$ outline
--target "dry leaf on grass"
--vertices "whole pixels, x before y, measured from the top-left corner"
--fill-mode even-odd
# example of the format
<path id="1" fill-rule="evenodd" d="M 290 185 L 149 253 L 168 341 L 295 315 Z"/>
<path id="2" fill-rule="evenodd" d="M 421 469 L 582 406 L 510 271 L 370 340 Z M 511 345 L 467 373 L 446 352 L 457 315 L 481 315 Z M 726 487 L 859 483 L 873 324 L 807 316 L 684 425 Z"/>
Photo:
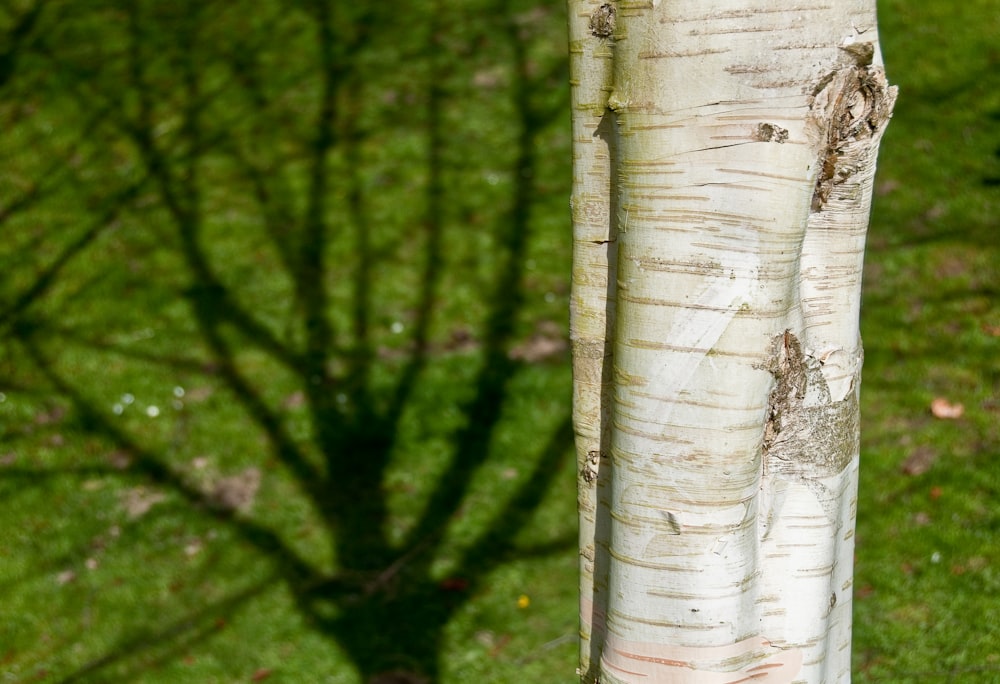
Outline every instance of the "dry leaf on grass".
<path id="1" fill-rule="evenodd" d="M 131 465 L 132 459 L 129 453 L 121 450 L 118 450 L 111 453 L 106 457 L 111 466 L 118 470 L 125 470 Z"/>
<path id="2" fill-rule="evenodd" d="M 211 484 L 208 497 L 212 504 L 224 510 L 234 510 L 247 511 L 252 505 L 261 482 L 261 474 L 259 468 L 250 467 L 235 475 L 218 479 Z"/>
<path id="3" fill-rule="evenodd" d="M 139 486 L 125 491 L 122 497 L 122 506 L 131 519 L 139 518 L 144 515 L 155 505 L 165 499 L 165 495 L 161 492 L 141 486 Z"/>
<path id="4" fill-rule="evenodd" d="M 942 397 L 937 397 L 931 403 L 930 408 L 933 416 L 940 419 L 956 419 L 961 417 L 964 413 L 964 406 L 960 403 L 953 403 Z"/>
<path id="5" fill-rule="evenodd" d="M 916 476 L 921 475 L 929 470 L 937 458 L 937 452 L 932 448 L 928 446 L 921 446 L 914 450 L 903 462 L 900 469 L 905 475 Z"/>

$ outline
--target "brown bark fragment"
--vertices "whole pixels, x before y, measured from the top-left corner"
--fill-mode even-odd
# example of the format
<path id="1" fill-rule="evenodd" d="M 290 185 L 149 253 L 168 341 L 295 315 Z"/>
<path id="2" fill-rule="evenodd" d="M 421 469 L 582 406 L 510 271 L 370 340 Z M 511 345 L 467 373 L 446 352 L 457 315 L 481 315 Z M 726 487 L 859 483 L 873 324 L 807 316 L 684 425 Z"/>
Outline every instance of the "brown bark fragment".
<path id="1" fill-rule="evenodd" d="M 788 130 L 776 125 L 768 123 L 759 123 L 755 130 L 754 139 L 760 142 L 768 142 L 783 143 L 788 139 L 789 135 Z"/>

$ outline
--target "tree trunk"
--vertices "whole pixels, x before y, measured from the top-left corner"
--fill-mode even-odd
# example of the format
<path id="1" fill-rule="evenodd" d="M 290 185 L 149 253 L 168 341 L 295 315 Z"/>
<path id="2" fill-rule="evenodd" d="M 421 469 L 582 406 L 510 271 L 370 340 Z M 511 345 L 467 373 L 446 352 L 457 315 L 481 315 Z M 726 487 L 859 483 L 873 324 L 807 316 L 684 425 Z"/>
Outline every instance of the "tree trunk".
<path id="1" fill-rule="evenodd" d="M 574 238 L 571 307 L 574 389 L 573 413 L 579 475 L 581 672 L 588 683 L 595 680 L 603 636 L 604 613 L 607 605 L 607 550 L 610 518 L 607 469 L 601 467 L 609 450 L 611 339 L 614 321 L 616 254 L 615 234 L 612 227 L 617 197 L 612 174 L 615 135 L 613 117 L 606 104 L 611 88 L 614 9 L 598 0 L 569 0 L 570 53 L 572 80 L 573 184 L 572 205 Z"/>
<path id="2" fill-rule="evenodd" d="M 874 0 L 652 0 L 611 3 L 570 0 L 574 151 L 574 260 L 572 312 L 581 527 L 581 677 L 586 683 L 849 682 L 852 564 L 859 442 L 858 393 L 862 355 L 858 326 L 862 261 L 877 149 L 896 95 L 884 79 L 877 39 Z"/>

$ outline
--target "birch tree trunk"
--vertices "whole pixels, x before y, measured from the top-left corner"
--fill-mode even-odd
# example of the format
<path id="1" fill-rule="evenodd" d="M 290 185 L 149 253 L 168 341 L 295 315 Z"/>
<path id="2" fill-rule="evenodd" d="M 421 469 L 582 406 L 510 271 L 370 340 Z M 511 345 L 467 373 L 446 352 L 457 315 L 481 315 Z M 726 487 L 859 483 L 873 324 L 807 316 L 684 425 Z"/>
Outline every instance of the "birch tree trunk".
<path id="1" fill-rule="evenodd" d="M 877 149 L 896 95 L 885 79 L 878 47 L 874 0 L 620 0 L 617 4 L 569 0 L 574 140 L 574 261 L 572 311 L 581 532 L 581 675 L 583 682 L 622 683 L 849 682 L 850 676 L 852 565 L 859 443 L 858 395 L 862 355 L 858 326 L 862 262 Z"/>
<path id="2" fill-rule="evenodd" d="M 609 514 L 608 468 L 603 468 L 609 448 L 611 346 L 615 304 L 616 238 L 613 224 L 617 195 L 612 173 L 615 134 L 613 116 L 606 106 L 611 89 L 614 8 L 597 0 L 569 0 L 570 55 L 572 79 L 573 187 L 572 202 L 574 241 L 571 298 L 571 331 L 573 355 L 574 393 L 573 415 L 580 480 L 578 504 L 580 527 L 580 580 L 581 672 L 590 672 L 599 660 L 607 598 Z M 597 671 L 585 676 L 592 682 Z"/>

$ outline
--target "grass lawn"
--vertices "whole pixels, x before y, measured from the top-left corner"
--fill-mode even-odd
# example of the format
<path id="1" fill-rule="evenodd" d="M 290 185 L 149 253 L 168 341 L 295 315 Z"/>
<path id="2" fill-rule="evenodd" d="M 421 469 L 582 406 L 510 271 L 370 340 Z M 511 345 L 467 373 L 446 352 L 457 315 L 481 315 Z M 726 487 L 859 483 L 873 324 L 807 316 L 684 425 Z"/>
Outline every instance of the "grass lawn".
<path id="1" fill-rule="evenodd" d="M 338 684 L 573 682 L 576 656 L 576 520 L 567 340 L 570 142 L 563 3 L 415 0 L 409 4 L 176 0 L 10 0 L 0 16 L 0 682 L 328 682 Z M 880 7 L 888 75 L 902 90 L 883 148 L 866 275 L 863 457 L 855 606 L 856 682 L 1000 682 L 1000 239 L 996 221 L 1000 183 L 1000 21 L 992 2 L 886 1 Z"/>
<path id="2" fill-rule="evenodd" d="M 942 2 L 917 3 L 889 0 L 880 3 L 881 34 L 890 79 L 901 87 L 896 113 L 883 142 L 876 198 L 869 239 L 862 321 L 866 358 L 862 394 L 862 467 L 855 587 L 855 680 L 861 682 L 1000 682 L 1000 221 L 1000 55 L 995 38 L 1000 35 L 1000 16 L 986 0 L 955 5 Z M 932 406 L 942 415 L 962 413 L 959 418 L 936 418 Z"/>

